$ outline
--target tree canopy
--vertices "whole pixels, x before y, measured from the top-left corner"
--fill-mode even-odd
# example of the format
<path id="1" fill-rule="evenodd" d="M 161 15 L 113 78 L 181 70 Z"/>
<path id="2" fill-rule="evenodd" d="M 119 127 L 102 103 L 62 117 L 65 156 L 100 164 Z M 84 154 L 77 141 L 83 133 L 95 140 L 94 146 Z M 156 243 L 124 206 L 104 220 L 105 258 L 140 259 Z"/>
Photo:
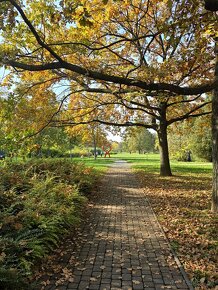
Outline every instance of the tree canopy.
<path id="1" fill-rule="evenodd" d="M 203 0 L 164 1 L 126 0 L 97 0 L 65 1 L 30 1 L 0 0 L 1 19 L 0 64 L 9 71 L 4 81 L 5 90 L 11 92 L 18 98 L 25 98 L 27 104 L 32 102 L 37 112 L 42 108 L 41 103 L 50 105 L 47 109 L 45 105 L 43 116 L 38 118 L 40 126 L 32 131 L 39 131 L 49 124 L 56 126 L 71 126 L 98 122 L 106 125 L 125 126 L 141 126 L 155 129 L 158 133 L 162 155 L 161 175 L 170 175 L 167 142 L 167 128 L 170 124 L 188 118 L 210 113 L 210 100 L 206 99 L 204 93 L 208 93 L 217 87 L 217 80 L 213 78 L 215 66 L 214 41 L 217 36 L 216 22 L 217 16 L 215 12 L 205 11 Z"/>
<path id="2" fill-rule="evenodd" d="M 206 71 L 212 71 L 214 65 L 213 46 L 208 33 L 213 35 L 215 31 L 214 22 L 216 17 L 211 13 L 206 12 L 202 6 L 202 1 L 191 1 L 185 0 L 176 2 L 171 0 L 159 1 L 122 1 L 116 0 L 104 1 L 100 0 L 92 1 L 74 1 L 73 6 L 71 1 L 25 1 L 25 5 L 13 0 L 3 0 L 1 4 L 1 27 L 2 31 L 1 64 L 16 68 L 20 73 L 24 70 L 40 72 L 50 70 L 50 79 L 58 75 L 71 80 L 74 85 L 85 88 L 94 82 L 99 91 L 105 90 L 105 86 L 109 85 L 111 91 L 120 90 L 127 87 L 139 91 L 159 91 L 183 95 L 204 93 L 214 88 L 216 84 L 207 76 Z M 205 66 L 199 66 L 198 60 L 204 61 Z M 204 60 L 199 56 L 204 54 Z"/>

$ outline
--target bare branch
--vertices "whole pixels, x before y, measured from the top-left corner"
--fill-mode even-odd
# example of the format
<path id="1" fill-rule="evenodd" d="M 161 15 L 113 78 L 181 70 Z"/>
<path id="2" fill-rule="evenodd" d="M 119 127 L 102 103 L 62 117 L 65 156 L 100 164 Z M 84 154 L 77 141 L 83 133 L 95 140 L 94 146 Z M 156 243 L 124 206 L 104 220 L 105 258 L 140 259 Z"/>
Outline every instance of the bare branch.
<path id="1" fill-rule="evenodd" d="M 168 125 L 169 125 L 175 122 L 182 121 L 186 119 L 198 117 L 211 114 L 213 112 L 211 111 L 207 111 L 209 112 L 205 112 L 197 114 L 183 116 L 176 118 L 175 117 L 172 121 L 171 119 L 172 122 L 169 122 Z"/>
<path id="2" fill-rule="evenodd" d="M 143 35 L 138 37 L 132 38 L 122 37 L 122 38 L 107 45 L 103 45 L 102 43 L 98 42 L 93 42 L 93 44 L 97 44 L 102 46 L 96 47 L 90 46 L 81 42 L 65 42 L 51 43 L 47 45 L 49 46 L 58 46 L 71 45 L 75 45 L 82 46 L 92 51 L 97 51 L 101 50 L 108 49 L 113 46 L 114 46 L 123 42 L 134 42 L 141 39 L 144 39 L 157 36 L 160 32 L 156 32 L 158 33 Z M 114 35 L 113 33 L 113 36 L 119 37 L 121 38 L 121 35 Z"/>
<path id="3" fill-rule="evenodd" d="M 198 95 L 194 98 L 186 100 L 182 99 L 184 100 L 174 102 L 167 104 L 167 108 L 168 107 L 179 104 L 184 103 L 190 103 L 195 101 L 199 99 L 202 95 L 203 94 L 200 94 Z"/>

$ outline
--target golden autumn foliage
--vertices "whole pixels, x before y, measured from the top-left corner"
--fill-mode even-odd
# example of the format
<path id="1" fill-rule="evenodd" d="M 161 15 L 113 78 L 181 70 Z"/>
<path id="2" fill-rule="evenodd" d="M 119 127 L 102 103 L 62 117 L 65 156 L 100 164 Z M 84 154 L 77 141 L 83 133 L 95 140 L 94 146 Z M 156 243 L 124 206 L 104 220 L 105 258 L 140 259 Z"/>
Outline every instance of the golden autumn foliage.
<path id="1" fill-rule="evenodd" d="M 42 95 L 42 102 L 46 108 L 40 108 L 40 102 L 36 97 L 40 110 L 44 110 L 45 114 L 39 115 L 38 126 L 34 124 L 32 130 L 36 133 L 48 124 L 55 126 L 66 126 L 98 122 L 106 125 L 123 126 L 142 126 L 156 130 L 159 138 L 159 146 L 161 154 L 161 175 L 171 175 L 167 144 L 167 127 L 176 122 L 189 118 L 211 113 L 210 106 L 211 100 L 206 98 L 202 93 L 208 93 L 217 87 L 217 81 L 214 81 L 215 58 L 214 47 L 214 40 L 217 34 L 217 13 L 205 10 L 203 1 L 197 0 L 172 1 L 116 0 L 75 0 L 47 1 L 43 0 L 22 2 L 14 0 L 1 1 L 0 10 L 3 16 L 0 21 L 1 32 L 0 55 L 0 63 L 8 68 L 12 77 L 10 82 L 5 82 L 9 89 L 20 86 L 16 83 L 25 83 L 25 87 L 16 96 L 21 96 L 29 102 L 28 90 L 35 83 L 40 83 L 38 92 Z M 44 97 L 49 97 L 54 93 L 57 106 L 52 115 Z M 41 78 L 46 86 L 42 87 Z M 44 90 L 45 94 L 40 90 L 40 86 Z M 28 77 L 26 71 L 31 72 Z M 44 122 L 45 116 L 48 121 Z"/>

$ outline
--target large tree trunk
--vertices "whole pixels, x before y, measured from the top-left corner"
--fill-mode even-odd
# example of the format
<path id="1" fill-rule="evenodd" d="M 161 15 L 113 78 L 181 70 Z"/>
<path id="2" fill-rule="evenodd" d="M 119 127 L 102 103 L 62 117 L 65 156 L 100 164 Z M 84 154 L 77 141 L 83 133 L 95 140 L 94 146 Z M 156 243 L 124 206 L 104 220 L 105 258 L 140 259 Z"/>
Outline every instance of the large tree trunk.
<path id="1" fill-rule="evenodd" d="M 169 153 L 167 135 L 167 130 L 166 111 L 167 105 L 166 103 L 162 103 L 160 107 L 161 109 L 161 114 L 160 112 L 161 118 L 161 119 L 159 127 L 157 131 L 158 135 L 159 142 L 160 160 L 160 175 L 163 176 L 172 176 L 171 167 L 170 169 Z"/>
<path id="2" fill-rule="evenodd" d="M 160 156 L 160 175 L 163 176 L 172 176 L 171 167 L 170 169 L 169 153 L 167 135 L 167 126 L 160 125 L 160 127 L 158 131 L 159 146 Z"/>
<path id="3" fill-rule="evenodd" d="M 96 138 L 94 130 L 93 131 L 93 142 L 94 156 L 95 161 L 97 157 L 97 149 Z"/>
<path id="4" fill-rule="evenodd" d="M 212 204 L 211 209 L 214 213 L 218 211 L 218 89 L 217 87 L 214 91 L 212 102 L 212 149 L 213 169 L 213 173 L 212 192 Z M 218 78 L 218 39 L 216 39 L 216 44 L 215 48 L 216 56 L 216 62 L 215 75 L 216 81 Z"/>

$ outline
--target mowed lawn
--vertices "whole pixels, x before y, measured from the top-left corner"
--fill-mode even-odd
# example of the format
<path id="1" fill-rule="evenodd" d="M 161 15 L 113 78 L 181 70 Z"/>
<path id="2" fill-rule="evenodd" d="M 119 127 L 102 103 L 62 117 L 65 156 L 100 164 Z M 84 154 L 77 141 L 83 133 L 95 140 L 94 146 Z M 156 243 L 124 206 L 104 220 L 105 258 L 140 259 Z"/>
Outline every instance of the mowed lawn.
<path id="1" fill-rule="evenodd" d="M 212 164 L 205 162 L 185 162 L 171 161 L 171 165 L 173 177 L 159 177 L 159 154 L 135 154 L 124 153 L 114 155 L 110 158 L 97 158 L 97 161 L 84 159 L 84 162 L 97 168 L 104 169 L 112 162 L 119 159 L 132 163 L 132 166 L 138 177 L 139 185 L 143 187 L 148 198 L 169 240 L 171 245 L 176 252 L 191 280 L 195 289 L 215 289 L 218 282 L 217 264 L 218 242 L 218 222 L 217 215 L 212 214 L 210 210 L 212 179 Z"/>

